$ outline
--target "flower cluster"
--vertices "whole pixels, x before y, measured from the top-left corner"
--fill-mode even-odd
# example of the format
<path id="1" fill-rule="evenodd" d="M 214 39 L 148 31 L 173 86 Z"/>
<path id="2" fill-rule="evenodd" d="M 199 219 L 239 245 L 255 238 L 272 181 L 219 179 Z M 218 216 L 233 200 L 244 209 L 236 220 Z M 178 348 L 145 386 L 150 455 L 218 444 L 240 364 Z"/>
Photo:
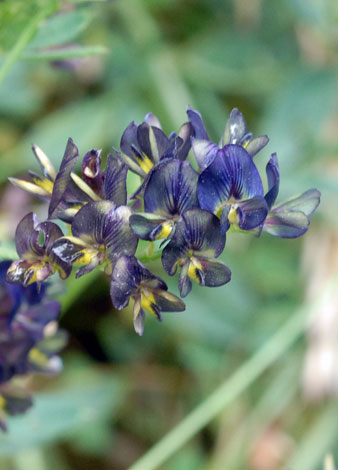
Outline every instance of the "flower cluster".
<path id="1" fill-rule="evenodd" d="M 57 330 L 57 322 L 60 311 L 60 304 L 47 298 L 45 285 L 40 290 L 35 282 L 26 287 L 16 284 L 6 283 L 6 273 L 12 261 L 0 262 L 0 428 L 6 430 L 6 416 L 22 413 L 32 405 L 31 393 L 26 389 L 27 379 L 32 373 L 54 374 L 60 370 L 62 365 L 61 360 L 56 354 L 65 344 L 66 337 L 64 332 Z"/>
<path id="2" fill-rule="evenodd" d="M 73 171 L 80 152 L 69 138 L 59 171 L 55 169 L 43 151 L 34 145 L 33 150 L 42 170 L 42 175 L 31 173 L 31 181 L 10 178 L 12 183 L 48 202 L 48 220 L 40 224 L 33 212 L 24 217 L 17 227 L 15 238 L 19 260 L 12 263 L 7 274 L 7 281 L 29 286 L 34 281 L 40 288 L 51 273 L 58 272 L 62 279 L 68 277 L 73 266 L 77 266 L 76 278 L 100 266 L 110 278 L 110 295 L 115 309 L 124 309 L 132 299 L 135 331 L 142 336 L 146 310 L 160 320 L 162 312 L 181 311 L 185 309 L 184 301 L 168 291 L 167 284 L 142 264 L 136 252 L 139 240 L 145 240 L 152 246 L 154 241 L 163 240 L 160 246 L 162 265 L 167 274 L 173 277 L 179 270 L 178 285 L 181 297 L 187 296 L 191 290 L 193 281 L 201 286 L 215 287 L 229 283 L 232 272 L 219 258 L 225 247 L 227 233 L 231 231 L 260 235 L 263 231 L 278 237 L 296 238 L 308 230 L 310 216 L 319 204 L 320 194 L 318 190 L 311 189 L 280 204 L 275 205 L 280 183 L 277 155 L 272 153 L 266 167 L 267 185 L 265 189 L 253 157 L 268 143 L 268 136 L 254 137 L 248 130 L 242 114 L 235 108 L 231 113 L 219 145 L 211 141 L 199 112 L 188 108 L 188 120 L 177 133 L 165 134 L 158 119 L 150 113 L 139 126 L 133 121 L 122 134 L 119 151 L 115 149 L 107 158 L 104 170 L 100 150 L 92 149 L 83 157 L 81 178 Z M 140 187 L 128 197 L 126 183 L 128 170 L 140 176 Z M 68 225 L 69 232 L 64 235 L 56 221 L 62 221 Z M 188 159 L 191 148 L 195 159 Z"/>

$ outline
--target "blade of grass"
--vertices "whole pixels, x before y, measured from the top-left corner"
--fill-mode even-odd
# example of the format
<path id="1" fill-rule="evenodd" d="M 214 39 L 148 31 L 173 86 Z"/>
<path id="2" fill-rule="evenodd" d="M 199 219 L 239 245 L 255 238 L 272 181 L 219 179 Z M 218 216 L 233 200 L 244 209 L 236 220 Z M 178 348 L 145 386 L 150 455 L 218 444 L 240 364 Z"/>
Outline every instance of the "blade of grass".
<path id="1" fill-rule="evenodd" d="M 41 449 L 37 448 L 33 448 L 21 453 L 11 459 L 13 466 L 9 467 L 17 470 L 26 470 L 30 468 L 37 470 L 44 470 L 46 467 L 46 461 L 43 453 Z"/>
<path id="2" fill-rule="evenodd" d="M 28 23 L 26 27 L 22 32 L 15 44 L 9 52 L 2 65 L 0 69 L 0 85 L 9 71 L 12 66 L 20 57 L 23 51 L 27 45 L 33 37 L 37 30 L 41 21 L 45 19 L 53 10 L 50 5 L 49 6 L 41 9 L 36 13 Z"/>
<path id="3" fill-rule="evenodd" d="M 298 445 L 295 452 L 291 458 L 287 463 L 285 467 L 287 469 L 297 469 L 316 470 L 322 461 L 326 453 L 332 449 L 336 449 L 336 442 L 338 430 L 337 412 L 338 408 L 337 402 L 333 402 L 326 406 L 324 410 L 320 414 L 312 426 Z"/>
<path id="4" fill-rule="evenodd" d="M 153 17 L 146 4 L 139 0 L 133 0 L 129 2 L 117 2 L 116 7 L 127 30 L 130 38 L 143 57 L 145 68 L 149 73 L 149 78 L 154 84 L 153 91 L 162 103 L 173 126 L 180 122 L 185 112 L 187 104 L 193 104 L 193 100 L 186 85 L 180 74 L 174 57 L 169 48 L 164 48 L 164 42 L 161 32 L 156 21 Z"/>
<path id="5" fill-rule="evenodd" d="M 333 289 L 337 288 L 337 280 L 335 276 L 322 292 L 321 296 L 314 302 L 304 305 L 288 319 L 270 339 L 229 378 L 228 378 L 194 410 L 145 454 L 131 466 L 128 470 L 155 470 L 179 449 L 230 404 L 270 366 L 285 353 L 305 329 L 306 322 L 310 314 L 330 293 Z"/>
<path id="6" fill-rule="evenodd" d="M 299 375 L 300 359 L 296 353 L 285 363 L 281 365 L 281 370 L 278 370 L 278 374 L 272 380 L 254 409 L 235 431 L 232 436 L 226 436 L 226 441 L 220 442 L 218 453 L 207 468 L 211 470 L 220 470 L 226 468 L 235 468 L 238 464 L 238 457 L 244 453 L 243 448 L 246 456 L 252 450 L 248 443 L 252 443 L 275 419 L 282 415 L 284 410 L 294 398 L 299 386 L 299 382 L 297 379 Z"/>
<path id="7" fill-rule="evenodd" d="M 121 19 L 126 29 L 131 40 L 134 42 L 138 49 L 149 51 L 152 53 L 155 43 L 157 47 L 160 42 L 161 44 L 161 33 L 156 22 L 148 11 L 146 3 L 139 0 L 130 0 L 127 2 L 116 2 L 114 7 Z"/>
<path id="8" fill-rule="evenodd" d="M 187 104 L 193 104 L 193 99 L 179 72 L 172 53 L 168 50 L 161 50 L 160 54 L 154 55 L 149 60 L 149 65 L 150 75 L 154 82 L 158 95 L 162 102 L 170 118 L 173 125 L 180 121 L 185 114 Z"/>

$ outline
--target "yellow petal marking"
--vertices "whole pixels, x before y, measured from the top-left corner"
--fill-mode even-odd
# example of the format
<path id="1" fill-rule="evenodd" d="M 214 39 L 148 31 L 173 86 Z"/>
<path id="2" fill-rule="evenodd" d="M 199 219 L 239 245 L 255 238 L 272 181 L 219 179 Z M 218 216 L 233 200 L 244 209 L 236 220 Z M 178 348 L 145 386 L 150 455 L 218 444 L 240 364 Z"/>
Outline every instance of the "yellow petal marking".
<path id="1" fill-rule="evenodd" d="M 144 171 L 147 175 L 154 165 L 153 163 L 146 154 L 145 155 L 143 152 L 142 157 L 135 155 L 135 157 L 139 165 L 143 171 Z"/>
<path id="2" fill-rule="evenodd" d="M 44 258 L 44 260 L 39 261 L 33 264 L 26 270 L 25 275 L 30 271 L 33 271 L 33 274 L 26 285 L 29 285 L 35 282 L 40 282 L 45 280 L 45 276 L 43 272 L 43 275 L 42 273 L 46 266 L 47 264 L 47 269 L 49 269 L 49 275 L 53 274 L 55 271 L 55 266 L 54 266 L 49 262 L 48 258 Z"/>
<path id="3" fill-rule="evenodd" d="M 31 182 L 15 178 L 8 178 L 11 183 L 15 186 L 19 187 L 19 188 L 35 195 L 45 197 L 50 195 L 51 194 L 47 190 L 40 186 Z"/>
<path id="4" fill-rule="evenodd" d="M 86 265 L 90 263 L 93 257 L 97 255 L 98 254 L 98 250 L 93 249 L 89 249 L 85 248 L 86 249 L 80 250 L 81 256 L 78 258 L 76 260 L 74 264 L 75 265 L 82 264 Z"/>
<path id="5" fill-rule="evenodd" d="M 6 401 L 4 397 L 1 394 L 0 396 L 0 409 L 3 409 L 4 410 L 6 405 Z"/>
<path id="6" fill-rule="evenodd" d="M 32 348 L 29 353 L 29 360 L 34 363 L 40 365 L 44 366 L 47 360 L 48 360 L 47 356 L 40 351 L 36 348 Z"/>
<path id="7" fill-rule="evenodd" d="M 156 138 L 153 130 L 151 126 L 149 128 L 149 140 L 152 153 L 156 161 L 159 161 L 160 157 L 157 144 Z"/>
<path id="8" fill-rule="evenodd" d="M 199 262 L 197 258 L 193 257 L 191 257 L 189 264 L 188 272 L 188 276 L 198 284 L 200 284 L 200 279 L 198 275 L 198 271 L 203 271 L 201 263 Z"/>
<path id="9" fill-rule="evenodd" d="M 237 225 L 238 223 L 237 211 L 237 207 L 236 206 L 232 206 L 229 212 L 228 217 L 229 223 L 232 224 Z"/>
<path id="10" fill-rule="evenodd" d="M 141 294 L 141 307 L 147 310 L 155 316 L 157 316 L 152 306 L 154 304 L 156 304 L 156 302 L 152 292 L 147 289 L 142 289 Z"/>
<path id="11" fill-rule="evenodd" d="M 155 239 L 167 239 L 170 234 L 172 230 L 173 226 L 173 222 L 171 221 L 166 221 L 168 222 L 163 222 L 161 225 L 161 231 L 156 235 Z"/>
<path id="12" fill-rule="evenodd" d="M 52 194 L 54 185 L 54 183 L 50 180 L 46 178 L 45 179 L 33 178 L 34 183 L 38 186 L 44 189 L 48 194 Z"/>
<path id="13" fill-rule="evenodd" d="M 85 203 L 83 205 L 79 204 L 77 204 L 73 206 L 62 211 L 63 214 L 68 216 L 69 217 L 74 217 L 78 211 L 82 208 Z"/>

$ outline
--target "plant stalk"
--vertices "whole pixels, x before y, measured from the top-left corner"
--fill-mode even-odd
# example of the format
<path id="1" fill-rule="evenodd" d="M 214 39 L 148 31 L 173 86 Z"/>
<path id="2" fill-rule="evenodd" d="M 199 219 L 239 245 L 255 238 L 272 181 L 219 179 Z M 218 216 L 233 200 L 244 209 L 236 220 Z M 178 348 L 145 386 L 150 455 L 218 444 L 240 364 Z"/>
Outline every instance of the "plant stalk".
<path id="1" fill-rule="evenodd" d="M 271 365 L 282 356 L 297 339 L 305 329 L 310 314 L 330 292 L 332 288 L 336 288 L 336 277 L 326 287 L 317 301 L 303 306 L 289 318 L 269 340 L 229 378 L 226 378 L 224 382 L 181 422 L 129 468 L 129 470 L 155 470 L 178 450 L 230 404 Z"/>

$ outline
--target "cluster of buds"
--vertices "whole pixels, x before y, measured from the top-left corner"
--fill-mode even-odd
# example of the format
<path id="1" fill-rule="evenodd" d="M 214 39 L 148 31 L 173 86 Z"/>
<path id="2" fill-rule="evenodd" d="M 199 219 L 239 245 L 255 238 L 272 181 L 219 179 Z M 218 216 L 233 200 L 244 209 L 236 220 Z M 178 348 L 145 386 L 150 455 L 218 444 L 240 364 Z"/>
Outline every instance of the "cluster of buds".
<path id="1" fill-rule="evenodd" d="M 6 273 L 11 263 L 10 261 L 0 262 L 0 429 L 5 431 L 7 427 L 6 422 L 7 415 L 23 414 L 32 404 L 31 392 L 27 389 L 28 382 L 33 373 L 53 374 L 59 371 L 62 366 L 61 360 L 56 353 L 64 346 L 66 339 L 65 332 L 59 331 L 57 322 L 60 312 L 60 304 L 48 298 L 46 294 L 46 285 L 39 289 L 36 283 L 32 283 L 27 287 L 6 282 Z"/>
<path id="2" fill-rule="evenodd" d="M 266 167 L 267 187 L 264 192 L 262 180 L 253 158 L 268 142 L 268 136 L 253 137 L 248 130 L 242 114 L 235 108 L 231 113 L 219 145 L 210 140 L 200 113 L 188 108 L 188 120 L 177 133 L 165 134 L 158 119 L 150 113 L 139 126 L 133 121 L 122 134 L 119 151 L 115 149 L 107 158 L 105 168 L 101 169 L 101 151 L 93 148 L 83 157 L 81 178 L 73 171 L 80 152 L 69 138 L 58 173 L 42 150 L 34 146 L 33 151 L 42 169 L 42 175 L 31 173 L 31 181 L 11 178 L 13 184 L 49 202 L 48 220 L 40 224 L 33 213 L 26 215 L 18 225 L 15 238 L 19 260 L 12 263 L 7 274 L 7 281 L 29 286 L 34 281 L 40 287 L 51 274 L 58 272 L 63 280 L 70 274 L 73 266 L 78 266 L 76 276 L 80 277 L 100 266 L 110 278 L 110 295 L 115 309 L 124 309 L 132 299 L 135 331 L 143 335 L 145 312 L 150 312 L 160 320 L 162 312 L 181 311 L 185 309 L 184 301 L 168 291 L 166 283 L 146 268 L 136 256 L 138 240 L 145 240 L 152 244 L 157 240 L 163 240 L 160 246 L 162 265 L 167 274 L 173 277 L 179 270 L 178 285 L 181 297 L 186 297 L 191 290 L 193 281 L 201 286 L 216 287 L 228 283 L 231 278 L 231 270 L 218 259 L 225 247 L 227 233 L 231 231 L 260 235 L 263 231 L 278 237 L 297 238 L 308 230 L 310 216 L 319 204 L 320 194 L 318 190 L 311 189 L 280 204 L 274 205 L 279 189 L 279 168 L 276 154 L 271 155 Z M 127 176 L 129 170 L 140 176 L 140 186 L 132 195 L 127 195 Z M 63 234 L 56 220 L 69 224 L 69 233 Z M 187 158 L 191 148 L 196 162 L 192 164 Z"/>

